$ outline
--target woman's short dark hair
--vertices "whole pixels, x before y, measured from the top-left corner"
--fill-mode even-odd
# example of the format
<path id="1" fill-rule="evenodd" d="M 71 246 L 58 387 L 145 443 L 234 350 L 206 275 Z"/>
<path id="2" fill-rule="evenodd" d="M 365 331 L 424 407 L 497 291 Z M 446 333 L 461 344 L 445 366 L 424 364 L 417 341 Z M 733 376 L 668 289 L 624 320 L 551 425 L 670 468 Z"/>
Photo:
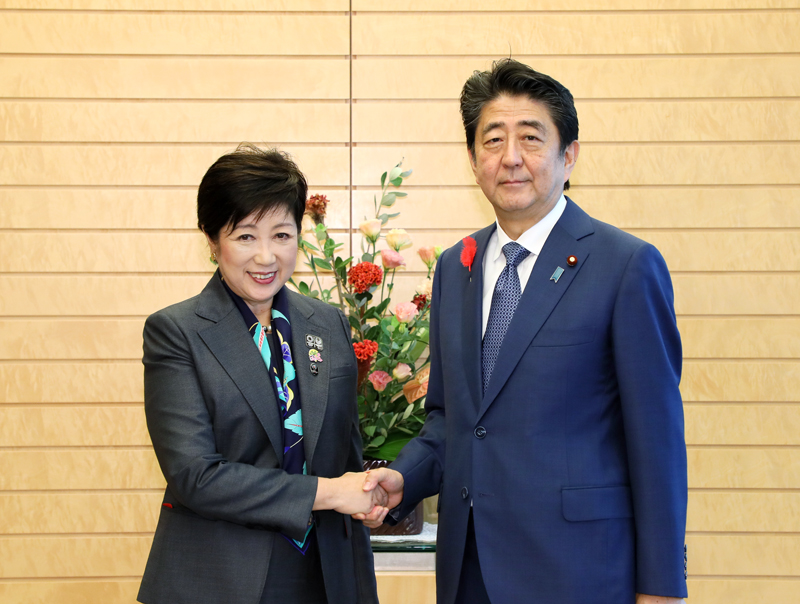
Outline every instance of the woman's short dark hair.
<path id="1" fill-rule="evenodd" d="M 307 193 L 307 185 L 304 175 L 288 155 L 275 149 L 265 150 L 248 143 L 242 143 L 235 151 L 222 156 L 205 173 L 198 190 L 197 205 L 198 227 L 213 240 L 217 240 L 221 230 L 228 226 L 232 229 L 243 219 L 255 213 L 258 218 L 277 209 L 284 209 L 294 217 L 299 232 L 305 208 Z"/>
<path id="2" fill-rule="evenodd" d="M 533 101 L 542 103 L 547 109 L 559 133 L 560 151 L 562 156 L 569 145 L 578 139 L 578 119 L 573 97 L 568 89 L 551 77 L 536 71 L 530 67 L 510 58 L 494 61 L 490 71 L 475 71 L 463 87 L 460 99 L 460 108 L 466 135 L 466 141 L 472 157 L 475 158 L 475 139 L 477 126 L 484 106 L 502 95 L 526 97 Z M 568 180 L 564 189 L 569 188 Z"/>

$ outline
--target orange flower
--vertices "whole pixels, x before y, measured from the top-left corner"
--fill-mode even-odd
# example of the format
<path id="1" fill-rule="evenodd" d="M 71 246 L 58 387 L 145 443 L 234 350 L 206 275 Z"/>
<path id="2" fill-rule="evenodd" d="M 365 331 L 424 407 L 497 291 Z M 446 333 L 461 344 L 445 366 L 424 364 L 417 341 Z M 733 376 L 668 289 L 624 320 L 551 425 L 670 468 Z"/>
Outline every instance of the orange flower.
<path id="1" fill-rule="evenodd" d="M 413 403 L 423 397 L 427 394 L 430 371 L 430 366 L 428 365 L 417 373 L 415 377 L 403 386 L 403 392 L 409 404 Z"/>
<path id="2" fill-rule="evenodd" d="M 326 215 L 327 204 L 330 202 L 325 195 L 312 195 L 306 202 L 306 206 L 305 213 L 311 217 L 316 225 L 322 222 Z"/>

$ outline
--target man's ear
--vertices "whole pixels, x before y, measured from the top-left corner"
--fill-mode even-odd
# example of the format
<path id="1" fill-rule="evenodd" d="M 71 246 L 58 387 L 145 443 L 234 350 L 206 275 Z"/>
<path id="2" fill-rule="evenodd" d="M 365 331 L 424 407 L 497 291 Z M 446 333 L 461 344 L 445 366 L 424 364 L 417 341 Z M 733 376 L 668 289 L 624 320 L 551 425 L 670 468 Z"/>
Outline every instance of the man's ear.
<path id="1" fill-rule="evenodd" d="M 563 155 L 564 159 L 564 182 L 568 181 L 577 161 L 581 144 L 576 140 L 571 143 L 568 146 L 565 150 Z"/>
<path id="2" fill-rule="evenodd" d="M 467 151 L 468 155 L 469 163 L 476 178 L 477 180 L 477 169 L 476 160 L 473 151 L 468 147 L 467 146 Z"/>

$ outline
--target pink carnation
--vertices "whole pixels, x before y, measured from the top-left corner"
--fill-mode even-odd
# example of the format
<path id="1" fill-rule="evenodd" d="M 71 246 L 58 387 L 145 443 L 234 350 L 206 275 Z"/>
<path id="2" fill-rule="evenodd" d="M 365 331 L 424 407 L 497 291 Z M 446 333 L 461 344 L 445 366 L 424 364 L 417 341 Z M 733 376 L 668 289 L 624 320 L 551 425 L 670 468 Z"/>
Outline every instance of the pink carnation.
<path id="1" fill-rule="evenodd" d="M 398 320 L 402 323 L 406 323 L 418 315 L 418 311 L 417 306 L 412 302 L 403 302 L 396 305 L 395 310 L 395 314 Z"/>
<path id="2" fill-rule="evenodd" d="M 411 376 L 412 372 L 411 368 L 408 364 L 402 363 L 398 363 L 394 369 L 392 373 L 394 378 L 398 380 L 402 380 L 407 378 Z"/>
<path id="3" fill-rule="evenodd" d="M 368 378 L 376 391 L 380 392 L 384 391 L 387 385 L 392 381 L 392 378 L 387 372 L 378 370 L 369 375 Z"/>
<path id="4" fill-rule="evenodd" d="M 401 254 L 396 251 L 390 249 L 381 250 L 381 255 L 383 267 L 387 270 L 394 269 L 405 266 L 405 261 Z"/>
<path id="5" fill-rule="evenodd" d="M 437 258 L 436 251 L 433 246 L 423 246 L 418 249 L 418 254 L 427 267 L 431 268 L 435 262 Z"/>

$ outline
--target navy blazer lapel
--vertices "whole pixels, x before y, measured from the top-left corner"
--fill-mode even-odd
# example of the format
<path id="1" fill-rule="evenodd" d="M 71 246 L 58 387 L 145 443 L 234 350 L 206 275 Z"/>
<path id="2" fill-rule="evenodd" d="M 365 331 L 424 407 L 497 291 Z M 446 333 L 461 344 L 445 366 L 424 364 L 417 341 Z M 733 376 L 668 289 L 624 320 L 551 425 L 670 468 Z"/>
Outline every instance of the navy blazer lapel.
<path id="1" fill-rule="evenodd" d="M 289 291 L 289 316 L 292 332 L 291 351 L 301 397 L 302 411 L 303 439 L 307 468 L 311 468 L 314 454 L 321 430 L 328 402 L 328 388 L 330 380 L 330 357 L 332 345 L 329 328 L 312 321 L 314 310 L 311 302 L 299 294 Z M 306 335 L 322 338 L 323 346 L 319 351 L 323 361 L 316 364 L 318 372 L 315 376 L 311 371 L 309 355 L 310 348 L 306 343 Z"/>
<path id="2" fill-rule="evenodd" d="M 482 371 L 481 366 L 482 332 L 483 276 L 483 260 L 489 239 L 496 228 L 496 223 L 481 230 L 474 234 L 477 245 L 477 249 L 471 270 L 463 269 L 463 278 L 464 304 L 462 318 L 462 327 L 465 366 L 464 373 L 471 400 L 475 402 L 477 412 L 482 398 Z"/>
<path id="3" fill-rule="evenodd" d="M 554 227 L 538 257 L 502 344 L 488 388 L 480 409 L 479 418 L 483 415 L 499 393 L 535 336 L 541 328 L 588 258 L 590 250 L 590 239 L 583 239 L 594 232 L 591 218 L 569 199 L 564 212 Z M 567 263 L 567 258 L 573 254 L 577 259 L 577 265 L 570 267 Z M 564 271 L 557 280 L 550 279 L 560 266 Z"/>
<path id="4" fill-rule="evenodd" d="M 220 281 L 219 277 L 215 275 L 200 295 L 196 312 L 201 317 L 213 321 L 212 325 L 199 331 L 198 334 L 241 392 L 265 430 L 280 464 L 283 459 L 283 429 L 277 402 L 269 377 L 268 371 L 245 325 L 241 315 Z"/>

